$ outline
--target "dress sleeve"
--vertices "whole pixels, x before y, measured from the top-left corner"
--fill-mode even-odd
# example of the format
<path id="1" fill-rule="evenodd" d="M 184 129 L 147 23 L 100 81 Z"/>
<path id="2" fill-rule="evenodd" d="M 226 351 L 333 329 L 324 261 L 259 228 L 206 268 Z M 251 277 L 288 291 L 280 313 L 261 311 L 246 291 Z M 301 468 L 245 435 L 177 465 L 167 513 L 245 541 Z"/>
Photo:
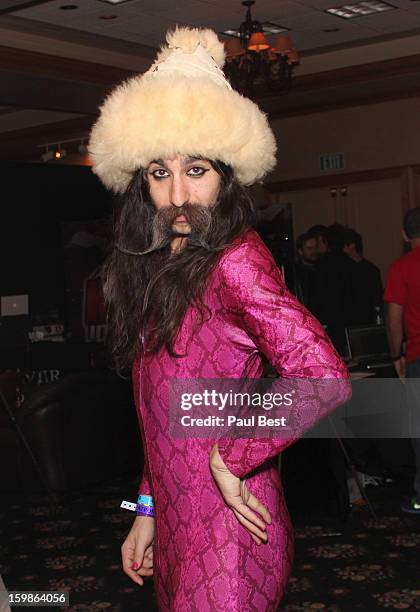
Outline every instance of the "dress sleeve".
<path id="1" fill-rule="evenodd" d="M 149 464 L 146 448 L 144 429 L 139 408 L 139 356 L 136 354 L 132 370 L 132 374 L 133 392 L 138 416 L 144 456 L 143 471 L 138 490 L 138 494 L 149 495 L 153 495 L 151 483 L 151 480 Z"/>
<path id="2" fill-rule="evenodd" d="M 351 394 L 348 371 L 326 334 L 322 326 L 296 298 L 288 291 L 281 274 L 264 243 L 244 242 L 228 254 L 221 262 L 221 269 L 224 285 L 224 305 L 244 329 L 260 351 L 276 369 L 282 379 L 345 379 L 337 382 L 336 396 L 329 404 L 329 411 L 348 400 Z M 228 469 L 238 477 L 243 477 L 280 452 L 296 440 L 298 436 L 289 438 L 284 437 L 275 439 L 225 438 L 218 441 L 219 452 Z M 301 405 L 305 427 L 300 429 L 300 435 L 317 422 L 320 412 L 315 395 L 310 395 L 310 401 Z"/>

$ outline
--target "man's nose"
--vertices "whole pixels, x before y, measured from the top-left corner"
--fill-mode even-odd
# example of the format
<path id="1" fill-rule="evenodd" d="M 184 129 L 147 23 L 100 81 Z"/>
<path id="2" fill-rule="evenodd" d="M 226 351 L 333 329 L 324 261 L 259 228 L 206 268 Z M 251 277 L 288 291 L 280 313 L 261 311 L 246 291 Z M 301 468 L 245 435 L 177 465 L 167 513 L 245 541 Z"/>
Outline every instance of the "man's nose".
<path id="1" fill-rule="evenodd" d="M 188 202 L 189 194 L 188 189 L 183 178 L 184 177 L 174 176 L 172 180 L 171 188 L 170 193 L 170 203 L 175 206 L 180 207 Z"/>

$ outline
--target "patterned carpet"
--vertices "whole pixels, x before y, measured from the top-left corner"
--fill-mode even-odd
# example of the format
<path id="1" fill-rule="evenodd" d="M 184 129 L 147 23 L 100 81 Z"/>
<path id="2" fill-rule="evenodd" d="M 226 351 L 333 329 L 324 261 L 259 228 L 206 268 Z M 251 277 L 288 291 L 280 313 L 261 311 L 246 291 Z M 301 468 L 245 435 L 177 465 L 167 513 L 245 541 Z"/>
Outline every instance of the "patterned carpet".
<path id="1" fill-rule="evenodd" d="M 0 556 L 0 572 L 8 590 L 70 590 L 70 607 L 62 610 L 85 612 L 108 610 L 115 612 L 157 612 L 151 581 L 142 587 L 132 584 L 121 571 L 119 549 L 133 519 L 132 513 L 118 509 L 121 499 L 134 499 L 137 481 L 129 479 L 88 492 L 63 496 L 55 507 L 43 496 L 16 496 L 1 499 Z M 402 515 L 398 509 L 402 488 L 391 484 L 369 490 L 379 518 L 374 521 L 365 506 L 352 508 L 348 521 L 343 523 L 333 518 L 294 518 L 296 530 L 296 549 L 294 571 L 281 609 L 290 612 L 324 610 L 329 612 L 391 610 L 420 610 L 420 565 L 419 561 L 420 517 Z"/>

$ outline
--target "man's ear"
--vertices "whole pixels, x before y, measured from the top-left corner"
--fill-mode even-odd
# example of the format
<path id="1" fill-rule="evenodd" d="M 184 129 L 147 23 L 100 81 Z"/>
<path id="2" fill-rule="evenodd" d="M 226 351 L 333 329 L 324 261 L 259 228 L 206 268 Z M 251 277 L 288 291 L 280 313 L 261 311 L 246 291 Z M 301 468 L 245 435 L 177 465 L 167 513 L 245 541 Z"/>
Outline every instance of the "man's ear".
<path id="1" fill-rule="evenodd" d="M 410 238 L 408 238 L 408 237 L 404 230 L 402 229 L 401 231 L 402 237 L 405 242 L 410 242 Z"/>

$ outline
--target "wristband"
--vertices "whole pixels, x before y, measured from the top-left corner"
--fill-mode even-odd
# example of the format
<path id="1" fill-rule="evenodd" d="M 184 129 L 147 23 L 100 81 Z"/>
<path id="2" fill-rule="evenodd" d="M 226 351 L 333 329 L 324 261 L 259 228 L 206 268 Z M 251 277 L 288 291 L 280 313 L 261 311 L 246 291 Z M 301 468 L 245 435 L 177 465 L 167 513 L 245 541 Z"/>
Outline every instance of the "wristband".
<path id="1" fill-rule="evenodd" d="M 137 504 L 154 508 L 154 501 L 152 496 L 140 494 L 138 497 Z"/>
<path id="2" fill-rule="evenodd" d="M 136 516 L 148 516 L 155 517 L 154 510 L 154 501 L 152 496 L 139 494 L 136 506 Z"/>
<path id="3" fill-rule="evenodd" d="M 138 498 L 137 503 L 134 503 L 126 501 L 122 501 L 120 507 L 128 510 L 135 511 L 137 516 L 148 516 L 153 517 L 155 516 L 154 509 L 154 501 L 152 496 L 139 494 Z"/>
<path id="4" fill-rule="evenodd" d="M 399 355 L 395 356 L 391 356 L 390 358 L 392 362 L 394 362 L 399 361 L 403 356 L 404 358 L 404 354 L 401 352 Z"/>
<path id="5" fill-rule="evenodd" d="M 138 504 L 137 503 L 136 510 L 136 515 L 139 516 L 147 516 L 154 517 L 155 515 L 154 511 L 154 507 L 149 506 L 145 506 Z"/>

